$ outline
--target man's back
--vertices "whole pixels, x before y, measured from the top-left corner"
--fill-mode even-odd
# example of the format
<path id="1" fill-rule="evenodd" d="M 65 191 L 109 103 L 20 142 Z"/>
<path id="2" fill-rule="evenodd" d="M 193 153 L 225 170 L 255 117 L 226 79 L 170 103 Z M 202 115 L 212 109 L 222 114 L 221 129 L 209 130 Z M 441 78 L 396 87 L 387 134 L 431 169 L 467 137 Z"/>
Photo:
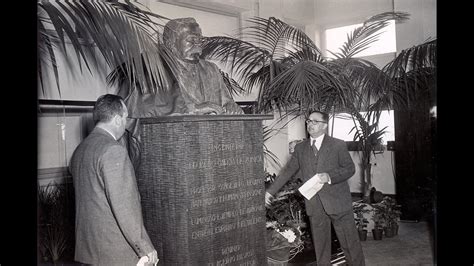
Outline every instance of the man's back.
<path id="1" fill-rule="evenodd" d="M 124 169 L 120 167 L 110 169 L 110 165 L 129 167 L 130 162 L 122 162 L 128 158 L 120 155 L 123 151 L 126 155 L 126 150 L 106 131 L 96 127 L 91 134 L 77 147 L 71 159 L 70 168 L 73 178 L 76 200 L 76 237 L 75 260 L 89 264 L 112 265 L 131 265 L 136 264 L 137 256 L 124 237 L 114 215 L 112 203 L 110 197 L 111 189 L 110 182 L 103 177 L 110 175 L 110 171 L 116 171 L 119 176 Z M 123 202 L 132 201 L 138 199 L 138 192 L 123 196 Z M 136 215 L 136 211 L 128 210 L 129 215 Z M 112 153 L 118 157 L 111 157 Z M 121 184 L 125 187 L 129 184 Z M 136 180 L 132 180 L 133 185 Z M 141 217 L 141 209 L 139 214 Z"/>

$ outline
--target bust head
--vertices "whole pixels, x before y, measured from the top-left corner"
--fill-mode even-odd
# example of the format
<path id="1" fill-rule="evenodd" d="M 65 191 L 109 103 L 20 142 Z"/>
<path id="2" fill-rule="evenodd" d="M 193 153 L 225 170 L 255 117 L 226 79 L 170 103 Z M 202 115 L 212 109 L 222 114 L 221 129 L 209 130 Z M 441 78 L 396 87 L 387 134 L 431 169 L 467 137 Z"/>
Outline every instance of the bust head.
<path id="1" fill-rule="evenodd" d="M 166 47 L 170 49 L 179 59 L 194 60 L 198 59 L 202 52 L 201 44 L 202 40 L 202 33 L 201 29 L 197 23 L 194 18 L 180 18 L 171 20 L 165 25 L 163 33 L 163 41 Z"/>

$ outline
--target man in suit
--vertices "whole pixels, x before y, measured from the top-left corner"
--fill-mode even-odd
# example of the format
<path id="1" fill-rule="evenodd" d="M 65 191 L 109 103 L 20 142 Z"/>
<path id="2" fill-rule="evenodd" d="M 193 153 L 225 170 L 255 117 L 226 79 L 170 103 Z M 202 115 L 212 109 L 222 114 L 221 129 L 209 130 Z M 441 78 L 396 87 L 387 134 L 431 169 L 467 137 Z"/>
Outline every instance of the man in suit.
<path id="1" fill-rule="evenodd" d="M 82 263 L 96 265 L 136 265 L 140 258 L 146 256 L 149 262 L 154 263 L 158 261 L 157 253 L 144 227 L 138 190 L 134 170 L 125 148 L 117 140 L 124 134 L 128 113 L 127 108 L 120 96 L 108 94 L 99 97 L 93 109 L 93 118 L 96 125 L 92 132 L 80 144 L 73 153 L 70 164 L 70 171 L 73 177 L 73 183 L 75 191 L 76 216 L 75 225 L 76 236 L 75 253 L 75 260 Z"/>
<path id="2" fill-rule="evenodd" d="M 344 141 L 326 135 L 328 119 L 328 115 L 319 111 L 311 112 L 306 122 L 306 129 L 311 137 L 296 145 L 292 157 L 286 166 L 268 189 L 265 196 L 265 200 L 267 207 L 271 204 L 273 197 L 286 182 L 299 171 L 299 175 L 305 182 L 315 175 L 322 186 L 318 193 L 309 200 L 305 199 L 306 212 L 310 219 L 313 242 L 318 265 L 331 265 L 331 223 L 332 223 L 346 259 L 349 265 L 365 265 L 364 256 L 355 225 L 353 214 L 351 193 L 347 181 L 355 172 L 355 167 Z"/>

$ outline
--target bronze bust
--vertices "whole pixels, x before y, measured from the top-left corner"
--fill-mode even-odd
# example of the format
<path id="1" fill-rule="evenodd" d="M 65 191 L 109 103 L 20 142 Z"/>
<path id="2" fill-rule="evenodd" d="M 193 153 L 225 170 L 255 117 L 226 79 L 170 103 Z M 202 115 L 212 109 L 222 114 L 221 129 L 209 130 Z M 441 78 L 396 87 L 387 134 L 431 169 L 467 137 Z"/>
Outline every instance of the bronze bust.
<path id="1" fill-rule="evenodd" d="M 157 90 L 157 94 L 143 94 L 136 90 L 125 99 L 132 118 L 152 117 L 166 115 L 189 114 L 203 115 L 212 114 L 244 114 L 243 110 L 233 100 L 225 84 L 221 73 L 217 65 L 204 59 L 200 58 L 202 50 L 201 46 L 202 42 L 202 32 L 200 27 L 194 18 L 180 18 L 171 20 L 165 25 L 163 33 L 163 42 L 166 48 L 168 48 L 177 59 L 177 68 L 170 76 L 172 87 L 164 91 Z"/>
<path id="2" fill-rule="evenodd" d="M 171 50 L 178 60 L 178 73 L 175 75 L 180 92 L 184 100 L 186 108 L 186 113 L 193 114 L 243 114 L 242 109 L 234 102 L 227 89 L 218 67 L 213 63 L 200 58 L 201 53 L 202 33 L 201 28 L 194 18 L 180 18 L 169 21 L 165 26 L 163 33 L 163 40 L 166 47 Z"/>
<path id="3" fill-rule="evenodd" d="M 175 57 L 178 64 L 177 69 L 168 73 L 171 87 L 159 90 L 155 93 L 142 93 L 138 90 L 132 91 L 125 99 L 130 118 L 126 133 L 120 140 L 127 147 L 131 159 L 136 170 L 140 162 L 140 145 L 139 122 L 140 118 L 175 115 L 183 115 L 190 114 L 195 115 L 244 114 L 243 110 L 233 100 L 225 84 L 221 73 L 217 65 L 204 59 L 200 58 L 202 51 L 202 33 L 198 23 L 192 18 L 180 18 L 171 20 L 166 24 L 163 33 L 163 42 L 166 48 L 170 50 Z"/>

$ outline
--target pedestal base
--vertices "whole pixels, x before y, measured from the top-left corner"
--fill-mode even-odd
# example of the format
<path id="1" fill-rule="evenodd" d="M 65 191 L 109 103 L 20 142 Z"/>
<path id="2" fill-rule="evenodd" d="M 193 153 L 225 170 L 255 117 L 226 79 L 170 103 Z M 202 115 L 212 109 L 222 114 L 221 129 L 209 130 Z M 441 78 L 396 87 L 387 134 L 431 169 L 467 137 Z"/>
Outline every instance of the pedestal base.
<path id="1" fill-rule="evenodd" d="M 141 123 L 141 163 L 137 172 L 137 181 L 141 196 L 145 226 L 158 253 L 161 262 L 165 265 L 266 265 L 266 259 L 264 234 L 265 230 L 264 182 L 262 120 L 269 116 L 243 115 L 244 116 L 184 116 L 143 119 Z"/>

